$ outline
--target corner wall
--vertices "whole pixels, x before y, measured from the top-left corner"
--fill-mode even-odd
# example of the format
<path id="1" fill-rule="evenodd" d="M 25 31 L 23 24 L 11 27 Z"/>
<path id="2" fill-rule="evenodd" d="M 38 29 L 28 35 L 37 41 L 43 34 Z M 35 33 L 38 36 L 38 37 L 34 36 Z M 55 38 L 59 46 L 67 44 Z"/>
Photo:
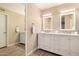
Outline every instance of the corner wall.
<path id="1" fill-rule="evenodd" d="M 26 20 L 27 26 L 26 24 L 27 36 L 27 45 L 26 43 L 27 47 L 26 46 L 27 52 L 26 50 L 27 54 L 27 55 L 31 53 L 31 52 L 37 48 L 37 34 L 39 31 L 40 33 L 41 27 L 41 22 L 40 13 L 40 9 L 35 6 L 35 5 L 31 3 L 27 3 L 26 6 L 27 10 L 26 8 Z M 36 33 L 32 33 L 32 23 L 36 24 L 35 25 L 36 31 L 35 30 Z"/>

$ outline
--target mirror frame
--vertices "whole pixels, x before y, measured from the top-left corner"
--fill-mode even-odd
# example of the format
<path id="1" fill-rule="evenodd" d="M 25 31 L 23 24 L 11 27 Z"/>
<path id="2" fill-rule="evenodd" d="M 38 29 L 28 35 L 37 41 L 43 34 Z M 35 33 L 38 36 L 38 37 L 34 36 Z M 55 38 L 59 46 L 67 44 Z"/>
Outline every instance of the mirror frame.
<path id="1" fill-rule="evenodd" d="M 47 14 L 46 14 L 42 16 L 42 30 L 45 31 L 52 31 L 53 29 L 53 24 L 51 29 L 47 29 L 43 26 L 45 25 L 44 22 L 45 18 L 51 18 L 51 24 L 53 21 L 53 17 L 51 13 Z"/>
<path id="2" fill-rule="evenodd" d="M 76 29 L 76 19 L 75 12 L 75 8 L 74 10 L 70 10 L 68 11 L 67 9 L 67 12 L 63 11 L 60 15 L 60 30 L 69 31 L 75 31 Z M 73 28 L 71 29 L 61 29 L 61 19 L 63 15 L 70 15 L 68 14 L 73 14 L 74 18 L 73 16 Z"/>

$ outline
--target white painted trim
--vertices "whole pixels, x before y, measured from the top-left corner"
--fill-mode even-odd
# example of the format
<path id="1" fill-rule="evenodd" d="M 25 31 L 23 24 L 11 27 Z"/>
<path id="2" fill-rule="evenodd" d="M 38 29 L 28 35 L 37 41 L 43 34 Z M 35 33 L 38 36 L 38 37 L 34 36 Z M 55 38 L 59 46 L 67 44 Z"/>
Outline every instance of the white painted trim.
<path id="1" fill-rule="evenodd" d="M 12 46 L 13 46 L 19 43 L 19 42 L 15 43 L 14 43 L 7 45 L 7 47 Z"/>
<path id="2" fill-rule="evenodd" d="M 26 55 L 28 56 L 32 54 L 32 53 L 38 49 L 39 48 L 36 48 L 32 50 Z"/>

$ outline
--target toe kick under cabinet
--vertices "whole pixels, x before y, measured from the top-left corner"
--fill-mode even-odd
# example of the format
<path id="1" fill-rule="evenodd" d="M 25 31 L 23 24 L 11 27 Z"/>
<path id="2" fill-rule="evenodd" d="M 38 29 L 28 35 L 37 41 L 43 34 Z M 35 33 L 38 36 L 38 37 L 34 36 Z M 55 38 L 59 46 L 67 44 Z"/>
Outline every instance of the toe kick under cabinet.
<path id="1" fill-rule="evenodd" d="M 47 51 L 55 53 L 60 55 L 69 56 L 79 56 L 79 35 L 70 35 L 56 34 L 51 34 L 43 33 L 39 33 L 38 36 L 38 47 L 39 49 L 43 49 Z"/>

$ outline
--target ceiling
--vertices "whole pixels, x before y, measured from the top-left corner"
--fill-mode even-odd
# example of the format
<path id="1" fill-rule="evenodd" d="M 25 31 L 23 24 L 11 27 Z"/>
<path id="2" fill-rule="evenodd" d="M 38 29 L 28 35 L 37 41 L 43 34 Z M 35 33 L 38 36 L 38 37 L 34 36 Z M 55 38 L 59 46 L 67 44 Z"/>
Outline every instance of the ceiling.
<path id="1" fill-rule="evenodd" d="M 1 8 L 2 7 L 10 10 L 16 12 L 20 14 L 24 14 L 22 15 L 26 14 L 24 12 L 25 7 L 24 4 L 18 3 L 0 3 Z"/>
<path id="2" fill-rule="evenodd" d="M 0 3 L 0 6 L 10 10 L 16 12 L 20 14 L 24 14 L 23 15 L 25 14 L 24 9 L 25 9 L 25 5 L 21 3 Z M 43 10 L 53 7 L 63 4 L 64 3 L 35 3 L 36 6 L 42 10 Z"/>
<path id="3" fill-rule="evenodd" d="M 43 10 L 53 7 L 54 7 L 65 3 L 36 3 L 35 5 L 42 10 Z"/>

